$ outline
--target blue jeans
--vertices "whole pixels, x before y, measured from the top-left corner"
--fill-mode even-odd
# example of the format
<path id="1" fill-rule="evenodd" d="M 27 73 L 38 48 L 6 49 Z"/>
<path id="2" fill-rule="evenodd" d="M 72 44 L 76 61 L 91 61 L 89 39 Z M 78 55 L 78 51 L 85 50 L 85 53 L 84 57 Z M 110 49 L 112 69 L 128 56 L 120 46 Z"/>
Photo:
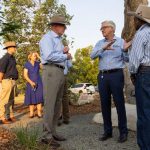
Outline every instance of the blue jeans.
<path id="1" fill-rule="evenodd" d="M 137 114 L 137 141 L 139 146 L 141 150 L 150 150 L 150 71 L 146 72 L 140 73 L 139 72 L 136 78 L 135 91 L 136 98 Z"/>
<path id="2" fill-rule="evenodd" d="M 123 70 L 120 70 L 115 72 L 109 73 L 103 73 L 105 74 L 99 73 L 98 78 L 98 84 L 100 96 L 101 103 L 102 113 L 104 124 L 104 133 L 112 133 L 112 129 L 111 112 L 111 95 L 113 96 L 114 102 L 117 110 L 118 118 L 118 125 L 120 133 L 120 135 L 128 133 L 127 126 L 126 109 L 125 111 L 124 96 L 123 92 L 124 84 L 124 77 Z"/>

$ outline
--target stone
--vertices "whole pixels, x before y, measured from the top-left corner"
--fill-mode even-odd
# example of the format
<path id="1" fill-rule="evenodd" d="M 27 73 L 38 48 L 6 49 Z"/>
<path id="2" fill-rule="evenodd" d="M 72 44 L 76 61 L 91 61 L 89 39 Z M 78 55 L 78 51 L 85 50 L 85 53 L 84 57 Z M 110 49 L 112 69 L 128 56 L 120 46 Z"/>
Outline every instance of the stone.
<path id="1" fill-rule="evenodd" d="M 87 94 L 83 93 L 82 93 L 79 98 L 77 102 L 78 105 L 82 105 L 92 103 L 90 102 L 94 101 L 94 96 L 92 95 Z"/>
<path id="2" fill-rule="evenodd" d="M 127 121 L 128 129 L 133 130 L 131 131 L 136 131 L 136 124 L 137 118 L 136 109 L 136 105 L 129 104 L 125 104 L 127 117 Z M 113 109 L 112 107 L 112 126 L 118 126 L 118 119 L 117 114 L 115 106 Z M 102 113 L 99 113 L 95 115 L 93 119 L 93 120 L 95 123 L 99 123 L 103 124 L 103 122 Z"/>

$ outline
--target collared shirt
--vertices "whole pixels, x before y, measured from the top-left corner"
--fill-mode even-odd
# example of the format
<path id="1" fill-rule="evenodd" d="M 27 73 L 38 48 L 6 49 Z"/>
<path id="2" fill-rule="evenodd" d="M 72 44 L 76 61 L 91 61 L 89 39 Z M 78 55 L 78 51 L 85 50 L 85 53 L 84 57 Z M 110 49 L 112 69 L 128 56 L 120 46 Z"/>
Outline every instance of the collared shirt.
<path id="1" fill-rule="evenodd" d="M 125 62 L 128 62 L 128 53 L 124 51 L 123 46 L 124 48 L 124 40 L 118 37 L 114 36 L 115 41 L 116 40 L 112 45 L 113 50 L 103 50 L 103 47 L 109 42 L 105 39 L 98 41 L 93 50 L 91 53 L 90 57 L 93 59 L 97 58 L 98 56 L 99 60 L 99 70 L 106 70 L 117 69 L 124 68 L 125 66 Z"/>
<path id="2" fill-rule="evenodd" d="M 4 73 L 4 75 L 3 79 L 8 79 L 12 78 L 16 80 L 18 79 L 18 72 L 16 66 L 16 61 L 14 56 L 8 53 L 6 53 L 0 60 L 0 72 Z"/>
<path id="3" fill-rule="evenodd" d="M 67 55 L 63 53 L 64 46 L 63 46 L 61 37 L 56 34 L 55 32 L 51 31 L 50 31 L 44 35 L 40 41 L 39 46 L 40 46 L 41 60 L 42 64 L 50 63 L 65 66 L 65 60 L 67 60 Z"/>
<path id="4" fill-rule="evenodd" d="M 146 22 L 146 24 L 142 25 L 136 33 L 132 43 L 132 46 L 131 51 L 129 55 L 129 71 L 133 74 L 137 73 L 138 69 L 140 65 L 149 66 L 150 66 L 150 24 L 149 26 Z"/>
<path id="5" fill-rule="evenodd" d="M 64 75 L 67 75 L 68 74 L 69 68 L 73 67 L 72 66 L 72 64 L 71 60 L 66 60 L 65 63 Z"/>

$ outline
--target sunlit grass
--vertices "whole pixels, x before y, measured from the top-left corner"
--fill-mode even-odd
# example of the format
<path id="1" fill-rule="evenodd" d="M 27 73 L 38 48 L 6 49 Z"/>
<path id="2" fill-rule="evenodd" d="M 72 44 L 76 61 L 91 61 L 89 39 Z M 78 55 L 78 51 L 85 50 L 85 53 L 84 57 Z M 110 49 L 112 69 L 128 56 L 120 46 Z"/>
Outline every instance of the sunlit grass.
<path id="1" fill-rule="evenodd" d="M 17 137 L 17 139 L 20 145 L 21 143 L 22 147 L 23 150 L 50 150 L 50 148 L 48 149 L 48 146 L 46 145 L 39 145 L 39 142 L 38 144 L 37 140 L 39 136 L 39 128 L 36 127 L 31 129 L 30 127 L 29 129 L 29 126 L 24 127 L 20 125 L 20 127 L 15 128 L 14 131 Z"/>

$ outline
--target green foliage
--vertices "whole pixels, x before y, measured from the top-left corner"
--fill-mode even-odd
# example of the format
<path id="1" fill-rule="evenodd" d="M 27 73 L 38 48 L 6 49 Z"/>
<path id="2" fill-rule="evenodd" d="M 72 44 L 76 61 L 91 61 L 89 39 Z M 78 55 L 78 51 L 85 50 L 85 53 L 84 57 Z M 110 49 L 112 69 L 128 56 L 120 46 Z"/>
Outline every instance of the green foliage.
<path id="1" fill-rule="evenodd" d="M 78 100 L 80 95 L 76 93 L 74 93 L 69 90 L 68 91 L 69 103 L 73 105 L 77 105 Z"/>
<path id="2" fill-rule="evenodd" d="M 67 17 L 67 19 L 69 23 L 72 18 L 72 16 L 71 16 L 67 13 L 66 8 L 64 5 L 58 5 L 56 0 L 42 0 L 44 1 L 36 0 L 3 0 L 3 5 L 5 9 L 4 10 L 3 17 L 8 24 L 2 24 L 1 26 L 2 30 L 1 35 L 5 41 L 11 40 L 16 41 L 18 46 L 17 51 L 17 55 L 16 53 L 18 72 L 19 70 L 19 75 L 18 86 L 19 90 L 24 91 L 25 87 L 25 82 L 23 78 L 23 69 L 24 65 L 27 60 L 27 54 L 31 51 L 39 51 L 39 44 L 38 46 L 39 41 L 44 33 L 49 29 L 48 23 L 50 22 L 51 17 L 55 14 L 61 14 Z"/>
<path id="3" fill-rule="evenodd" d="M 88 47 L 80 49 L 77 50 L 75 54 L 75 61 L 73 63 L 73 67 L 70 69 L 69 78 L 68 80 L 70 85 L 77 83 L 83 82 L 87 82 L 92 83 L 95 85 L 97 84 L 98 66 L 98 59 L 97 59 L 94 61 L 90 59 L 90 54 L 92 50 L 92 46 L 88 46 Z"/>
<path id="4" fill-rule="evenodd" d="M 22 147 L 21 149 L 24 150 L 49 150 L 49 145 L 45 145 L 39 143 L 41 142 L 38 142 L 38 139 L 40 135 L 41 131 L 38 127 L 31 128 L 31 127 L 27 125 L 25 128 L 23 125 L 19 125 L 21 126 L 13 129 L 15 134 L 16 134 L 17 140 L 19 145 L 23 146 Z"/>
<path id="5" fill-rule="evenodd" d="M 39 131 L 39 129 L 35 128 L 31 130 L 31 129 L 29 130 L 28 126 L 26 127 L 21 126 L 19 127 L 14 129 L 14 131 L 17 137 L 19 143 L 27 149 L 29 150 L 29 149 L 31 150 L 32 148 L 32 150 L 36 148 L 37 147 L 37 143 L 36 141 L 38 137 Z"/>

